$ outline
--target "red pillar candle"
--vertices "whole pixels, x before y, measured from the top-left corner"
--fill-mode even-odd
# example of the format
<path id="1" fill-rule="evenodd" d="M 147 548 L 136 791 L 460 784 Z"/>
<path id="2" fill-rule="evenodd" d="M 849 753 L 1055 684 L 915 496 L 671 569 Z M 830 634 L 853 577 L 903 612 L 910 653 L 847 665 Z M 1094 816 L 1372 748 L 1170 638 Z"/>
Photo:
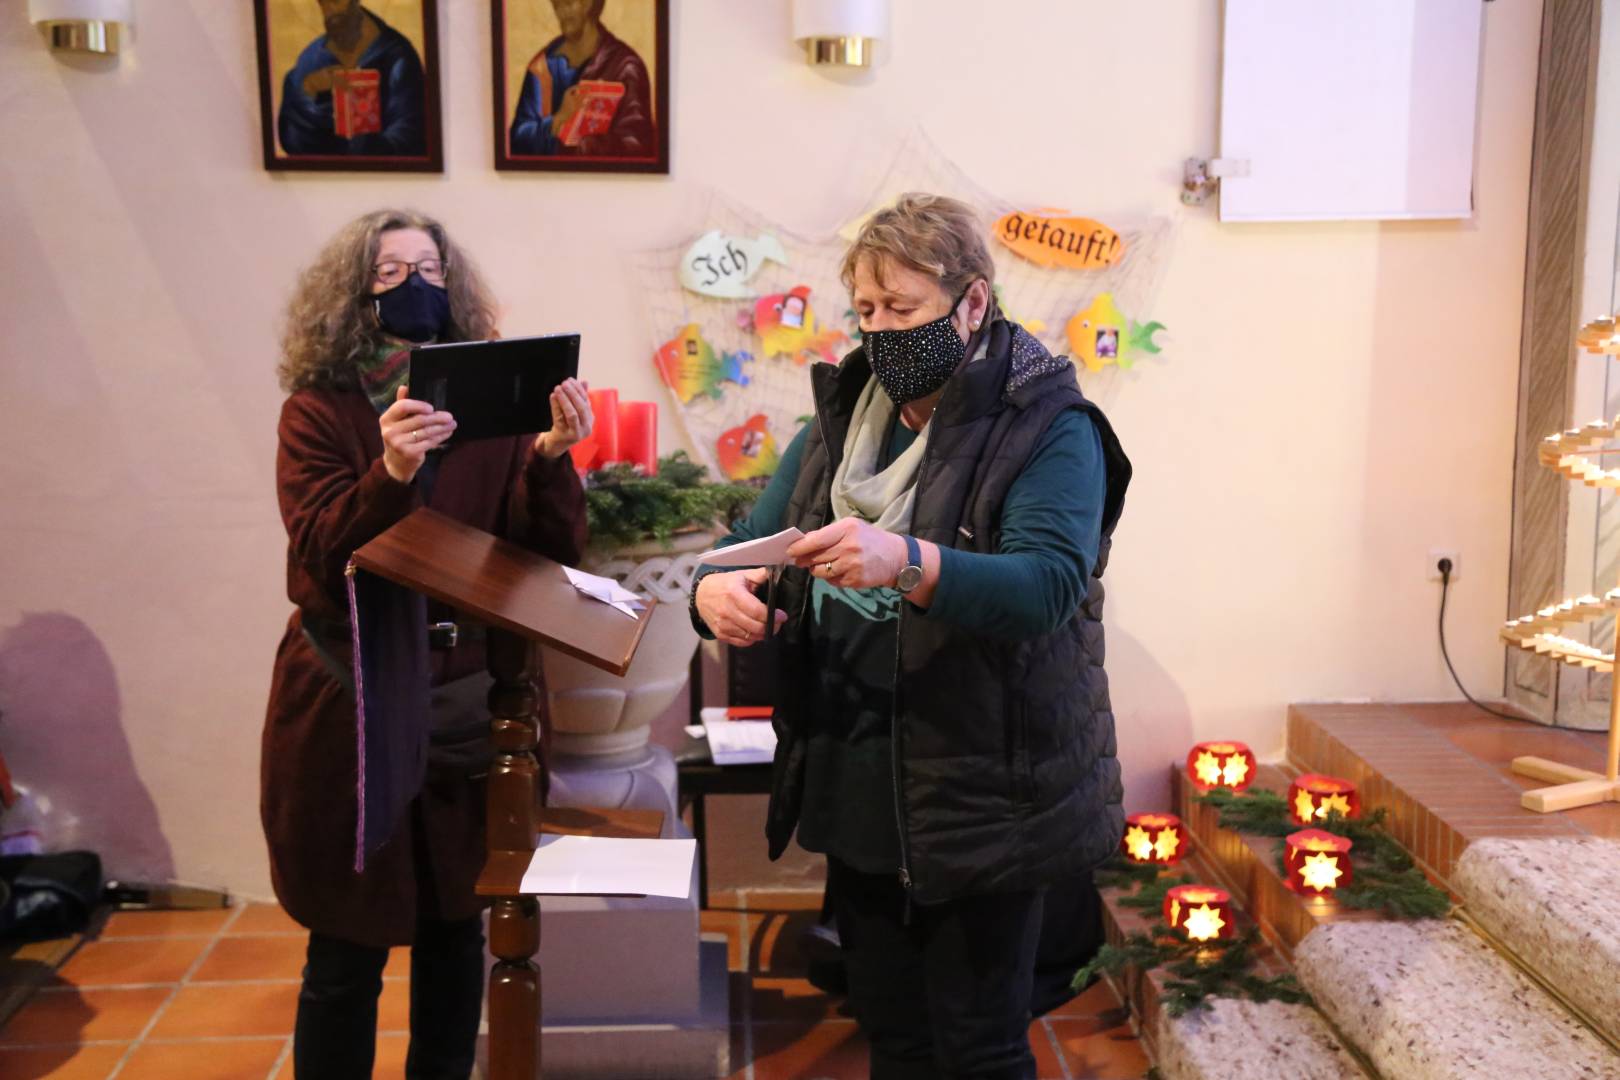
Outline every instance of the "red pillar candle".
<path id="1" fill-rule="evenodd" d="M 640 467 L 645 476 L 657 475 L 657 404 L 650 402 L 627 402 L 617 406 L 617 459 Z"/>
<path id="2" fill-rule="evenodd" d="M 1307 825 L 1326 820 L 1330 813 L 1336 812 L 1348 819 L 1359 818 L 1361 810 L 1359 795 L 1355 784 L 1350 780 L 1317 774 L 1302 774 L 1290 783 L 1287 796 L 1290 817 L 1296 824 Z"/>
<path id="3" fill-rule="evenodd" d="M 1163 909 L 1164 922 L 1180 936 L 1195 943 L 1234 937 L 1235 931 L 1230 895 L 1224 890 L 1206 885 L 1189 884 L 1172 887 L 1166 894 Z"/>
<path id="4" fill-rule="evenodd" d="M 1121 843 L 1121 852 L 1127 860 L 1133 863 L 1167 865 L 1179 862 L 1188 852 L 1190 833 L 1177 815 L 1161 813 L 1140 813 L 1127 816 L 1126 827 Z"/>
<path id="5" fill-rule="evenodd" d="M 1187 777 L 1201 793 L 1220 788 L 1235 791 L 1244 791 L 1253 782 L 1256 766 L 1256 757 L 1245 743 L 1231 741 L 1199 742 L 1189 752 L 1186 764 Z"/>
<path id="6" fill-rule="evenodd" d="M 1295 891 L 1307 895 L 1331 894 L 1335 889 L 1350 884 L 1353 878 L 1350 854 L 1352 843 L 1350 839 L 1318 829 L 1304 829 L 1289 835 L 1285 842 L 1285 866 L 1288 872 L 1288 886 Z"/>
<path id="7" fill-rule="evenodd" d="M 619 405 L 617 389 L 588 390 L 593 419 L 592 434 L 575 445 L 570 451 L 576 468 L 582 472 L 602 467 L 619 459 Z"/>

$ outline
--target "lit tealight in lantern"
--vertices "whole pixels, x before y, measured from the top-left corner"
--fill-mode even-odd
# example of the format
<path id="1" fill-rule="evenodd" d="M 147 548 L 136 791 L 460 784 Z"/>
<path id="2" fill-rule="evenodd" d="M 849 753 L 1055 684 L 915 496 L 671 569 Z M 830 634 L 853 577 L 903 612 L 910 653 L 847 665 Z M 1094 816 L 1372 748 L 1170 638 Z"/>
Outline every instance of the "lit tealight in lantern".
<path id="1" fill-rule="evenodd" d="M 1336 812 L 1348 819 L 1360 817 L 1361 806 L 1356 786 L 1352 781 L 1318 774 L 1302 774 L 1290 783 L 1287 796 L 1290 817 L 1296 824 L 1309 825 L 1327 819 L 1330 814 Z"/>
<path id="2" fill-rule="evenodd" d="M 1350 854 L 1352 843 L 1350 839 L 1318 829 L 1304 829 L 1286 837 L 1285 864 L 1288 874 L 1288 884 L 1294 891 L 1308 895 L 1325 895 L 1350 884 L 1353 878 Z"/>
<path id="3" fill-rule="evenodd" d="M 1138 813 L 1126 817 L 1126 827 L 1121 844 L 1122 853 L 1128 861 L 1134 863 L 1168 865 L 1178 862 L 1187 855 L 1190 838 L 1189 832 L 1178 816 L 1161 813 Z"/>
<path id="4" fill-rule="evenodd" d="M 1253 782 L 1256 764 L 1255 756 L 1248 746 L 1240 742 L 1203 742 L 1194 746 L 1187 757 L 1187 776 L 1201 793 L 1218 788 L 1242 792 Z"/>
<path id="5" fill-rule="evenodd" d="M 1235 925 L 1232 915 L 1230 895 L 1224 890 L 1204 885 L 1190 884 L 1172 887 L 1166 894 L 1163 909 L 1164 921 L 1175 932 L 1193 942 L 1202 942 L 1230 938 L 1235 935 Z"/>

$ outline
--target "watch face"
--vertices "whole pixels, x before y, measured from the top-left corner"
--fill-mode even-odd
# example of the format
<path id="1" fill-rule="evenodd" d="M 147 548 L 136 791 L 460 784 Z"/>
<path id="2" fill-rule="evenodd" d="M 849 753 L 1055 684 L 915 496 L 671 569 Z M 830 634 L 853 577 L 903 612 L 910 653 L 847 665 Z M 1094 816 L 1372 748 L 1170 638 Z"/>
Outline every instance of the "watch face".
<path id="1" fill-rule="evenodd" d="M 900 571 L 897 578 L 897 587 L 900 592 L 905 593 L 912 591 L 920 584 L 922 577 L 922 568 L 915 565 L 906 565 Z"/>

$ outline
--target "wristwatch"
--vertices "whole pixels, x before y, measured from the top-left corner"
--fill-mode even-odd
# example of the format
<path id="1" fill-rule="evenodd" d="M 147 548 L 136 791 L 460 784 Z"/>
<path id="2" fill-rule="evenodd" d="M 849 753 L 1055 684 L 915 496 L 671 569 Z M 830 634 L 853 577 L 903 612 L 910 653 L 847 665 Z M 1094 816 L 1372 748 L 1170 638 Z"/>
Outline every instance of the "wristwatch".
<path id="1" fill-rule="evenodd" d="M 899 571 L 896 582 L 896 588 L 903 594 L 909 593 L 922 583 L 923 573 L 922 559 L 919 542 L 911 535 L 904 536 L 908 554 L 908 562 Z"/>

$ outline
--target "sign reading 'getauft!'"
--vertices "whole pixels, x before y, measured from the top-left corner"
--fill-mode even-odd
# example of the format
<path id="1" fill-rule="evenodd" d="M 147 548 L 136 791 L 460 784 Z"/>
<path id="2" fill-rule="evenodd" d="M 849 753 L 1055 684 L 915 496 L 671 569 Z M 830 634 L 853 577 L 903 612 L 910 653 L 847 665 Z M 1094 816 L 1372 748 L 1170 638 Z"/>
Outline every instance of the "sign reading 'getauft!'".
<path id="1" fill-rule="evenodd" d="M 1087 218 L 1046 216 L 1029 213 L 1013 212 L 1003 216 L 994 224 L 994 233 L 1002 243 L 1021 256 L 1041 266 L 1077 269 L 1095 269 L 1113 265 L 1123 257 L 1126 245 L 1115 231 L 1096 221 Z"/>

